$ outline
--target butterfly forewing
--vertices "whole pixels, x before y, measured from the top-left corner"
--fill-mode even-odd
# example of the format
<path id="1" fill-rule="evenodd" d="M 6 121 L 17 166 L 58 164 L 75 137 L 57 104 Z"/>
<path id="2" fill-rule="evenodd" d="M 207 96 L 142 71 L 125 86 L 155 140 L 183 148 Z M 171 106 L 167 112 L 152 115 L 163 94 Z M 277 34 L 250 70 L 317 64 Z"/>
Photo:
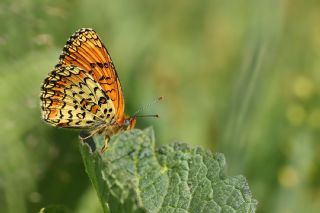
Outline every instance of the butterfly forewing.
<path id="1" fill-rule="evenodd" d="M 81 68 L 92 76 L 95 81 L 99 83 L 103 91 L 106 93 L 113 103 L 115 109 L 116 117 L 121 119 L 124 115 L 124 102 L 123 95 L 120 83 L 114 66 L 110 56 L 107 50 L 98 36 L 94 30 L 87 28 L 82 28 L 72 35 L 67 42 L 60 57 L 60 62 L 58 66 L 63 65 L 72 65 Z"/>

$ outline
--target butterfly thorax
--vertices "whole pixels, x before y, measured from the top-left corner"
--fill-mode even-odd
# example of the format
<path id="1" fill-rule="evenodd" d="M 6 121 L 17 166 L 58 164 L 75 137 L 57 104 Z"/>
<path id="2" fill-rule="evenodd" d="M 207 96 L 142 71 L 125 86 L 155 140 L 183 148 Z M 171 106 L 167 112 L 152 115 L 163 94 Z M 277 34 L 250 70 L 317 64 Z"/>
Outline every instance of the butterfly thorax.
<path id="1" fill-rule="evenodd" d="M 116 122 L 110 123 L 101 123 L 97 126 L 91 131 L 91 135 L 100 134 L 102 134 L 108 136 L 114 135 L 120 132 L 134 128 L 134 127 L 136 123 L 136 118 L 134 117 L 125 116 L 120 119 L 119 118 Z"/>

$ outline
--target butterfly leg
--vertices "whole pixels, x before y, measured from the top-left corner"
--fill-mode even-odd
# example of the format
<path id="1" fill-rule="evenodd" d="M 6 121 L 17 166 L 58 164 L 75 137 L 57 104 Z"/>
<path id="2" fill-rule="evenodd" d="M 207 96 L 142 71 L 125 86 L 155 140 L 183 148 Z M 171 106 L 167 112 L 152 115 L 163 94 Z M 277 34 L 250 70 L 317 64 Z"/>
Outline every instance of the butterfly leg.
<path id="1" fill-rule="evenodd" d="M 82 136 L 80 136 L 81 141 L 82 140 L 86 140 L 93 136 L 95 134 L 90 133 L 92 134 L 90 134 L 84 137 Z"/>
<path id="2" fill-rule="evenodd" d="M 101 128 L 98 128 L 98 129 L 91 131 L 90 134 L 84 137 L 80 136 L 82 140 L 85 140 L 93 136 L 101 131 Z"/>
<path id="3" fill-rule="evenodd" d="M 101 154 L 108 148 L 108 144 L 110 140 L 110 136 L 109 135 L 105 135 L 104 145 L 101 150 L 100 153 Z"/>

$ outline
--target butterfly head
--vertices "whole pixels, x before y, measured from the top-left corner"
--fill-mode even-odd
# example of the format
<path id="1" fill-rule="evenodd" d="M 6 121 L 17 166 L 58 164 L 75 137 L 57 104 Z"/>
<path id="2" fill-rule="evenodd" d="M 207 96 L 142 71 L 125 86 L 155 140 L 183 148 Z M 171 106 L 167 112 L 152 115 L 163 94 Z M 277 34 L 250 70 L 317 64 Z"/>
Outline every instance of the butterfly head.
<path id="1" fill-rule="evenodd" d="M 131 117 L 126 115 L 124 117 L 118 120 L 118 124 L 123 127 L 123 129 L 127 130 L 132 129 L 135 127 L 136 121 L 136 116 Z"/>
<path id="2" fill-rule="evenodd" d="M 157 118 L 160 116 L 156 114 L 157 115 L 136 115 L 131 117 L 129 116 L 125 116 L 123 119 L 119 119 L 118 122 L 123 128 L 127 130 L 132 129 L 135 127 L 136 123 L 138 117 L 153 117 Z"/>
<path id="3" fill-rule="evenodd" d="M 124 121 L 123 125 L 125 126 L 127 130 L 134 128 L 136 124 L 136 118 L 135 116 L 133 117 L 126 116 L 124 120 Z"/>

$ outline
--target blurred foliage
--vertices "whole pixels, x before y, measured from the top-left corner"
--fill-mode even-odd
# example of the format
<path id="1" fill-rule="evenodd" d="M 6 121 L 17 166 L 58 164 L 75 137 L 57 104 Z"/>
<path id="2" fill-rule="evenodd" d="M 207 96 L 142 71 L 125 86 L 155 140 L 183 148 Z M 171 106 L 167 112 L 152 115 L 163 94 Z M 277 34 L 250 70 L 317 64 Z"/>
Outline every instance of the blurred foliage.
<path id="1" fill-rule="evenodd" d="M 139 119 L 138 128 L 154 125 L 157 141 L 163 144 L 178 140 L 226 154 L 229 174 L 244 174 L 247 178 L 254 197 L 259 201 L 258 212 L 316 212 L 320 207 L 320 102 L 320 70 L 320 2 L 315 0 L 302 1 L 294 0 L 249 0 L 227 1 L 202 0 L 182 1 L 145 1 L 59 0 L 1 0 L 0 5 L 0 118 L 2 126 L 0 132 L 0 208 L 2 212 L 35 212 L 48 205 L 60 204 L 75 212 L 100 212 L 99 203 L 84 171 L 77 145 L 77 132 L 50 127 L 40 120 L 39 95 L 41 82 L 57 62 L 60 51 L 70 35 L 80 27 L 92 27 L 97 31 L 108 48 L 116 65 L 125 93 L 127 114 L 132 114 L 137 109 L 160 95 L 165 96 L 165 101 L 148 109 L 144 113 L 157 112 L 162 116 L 159 120 Z"/>

